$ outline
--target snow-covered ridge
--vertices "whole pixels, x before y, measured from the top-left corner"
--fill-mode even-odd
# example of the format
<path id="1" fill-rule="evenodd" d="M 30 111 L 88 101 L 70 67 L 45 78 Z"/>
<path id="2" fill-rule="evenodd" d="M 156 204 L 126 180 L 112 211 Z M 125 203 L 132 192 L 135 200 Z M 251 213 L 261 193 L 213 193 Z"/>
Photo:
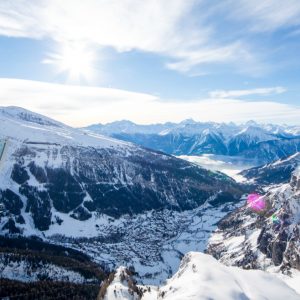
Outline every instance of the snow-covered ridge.
<path id="1" fill-rule="evenodd" d="M 300 166 L 300 152 L 296 152 L 296 153 L 290 156 L 283 158 L 271 163 L 261 166 L 248 169 L 241 172 L 240 175 L 242 175 L 252 182 L 259 184 L 262 186 L 266 186 L 286 183 L 290 181 L 292 173 Z"/>
<path id="2" fill-rule="evenodd" d="M 229 136 L 242 134 L 246 133 L 251 136 L 255 136 L 259 135 L 267 138 L 268 135 L 279 135 L 289 137 L 300 135 L 300 126 L 279 125 L 273 124 L 260 124 L 253 121 L 249 121 L 243 124 L 236 124 L 232 122 L 228 123 L 204 122 L 198 122 L 191 119 L 187 119 L 179 123 L 168 122 L 163 124 L 158 124 L 140 125 L 127 120 L 120 121 L 104 124 L 94 124 L 87 127 L 85 129 L 96 131 L 109 135 L 112 134 L 122 133 L 133 134 L 159 134 L 164 135 L 174 133 L 178 133 L 190 135 L 197 134 L 209 129 L 221 132 L 227 140 Z"/>
<path id="3" fill-rule="evenodd" d="M 233 139 L 240 139 L 244 142 L 249 144 L 252 143 L 267 141 L 272 140 L 277 140 L 278 138 L 273 132 L 268 131 L 261 127 L 255 126 L 247 126 L 249 127 L 242 128 L 238 133 L 234 135 Z"/>
<path id="4" fill-rule="evenodd" d="M 193 300 L 204 299 L 224 300 L 241 299 L 252 299 L 259 300 L 268 299 L 272 300 L 293 299 L 299 299 L 299 295 L 285 284 L 274 276 L 265 273 L 261 271 L 249 270 L 244 270 L 234 267 L 228 267 L 220 263 L 212 257 L 202 253 L 193 252 L 187 254 L 183 259 L 179 270 L 167 283 L 164 287 L 160 288 L 159 294 L 161 299 L 170 300 L 176 300 L 189 299 Z"/>
<path id="5" fill-rule="evenodd" d="M 270 165 L 275 165 L 273 166 L 279 165 L 283 163 L 287 163 L 296 160 L 294 161 L 299 161 L 300 163 L 300 152 L 296 152 L 296 153 L 288 157 L 277 161 Z"/>
<path id="6" fill-rule="evenodd" d="M 141 300 L 204 300 L 210 299 L 219 300 L 245 299 L 266 300 L 280 300 L 284 299 L 295 300 L 299 300 L 300 295 L 286 284 L 274 275 L 255 270 L 244 270 L 234 267 L 228 267 L 222 264 L 209 255 L 197 252 L 190 252 L 184 256 L 179 269 L 175 275 L 167 281 L 167 283 L 159 288 L 138 286 L 143 293 Z M 126 285 L 122 284 L 117 278 L 108 289 L 107 296 L 103 299 L 116 300 L 114 299 L 133 300 L 138 299 L 136 294 L 130 294 Z M 120 268 L 118 272 L 123 271 Z"/>
<path id="7" fill-rule="evenodd" d="M 105 283 L 103 284 L 98 297 L 98 300 L 104 299 L 105 300 L 125 299 L 136 300 L 141 300 L 141 290 L 136 286 L 134 281 L 128 269 L 124 267 L 119 267 L 114 274 L 109 275 L 114 277 L 111 282 L 111 278 L 108 279 L 107 284 L 109 284 L 106 289 Z"/>
<path id="8" fill-rule="evenodd" d="M 0 107 L 0 115 L 5 116 L 9 118 L 26 122 L 34 123 L 42 125 L 55 126 L 59 127 L 64 125 L 63 124 L 57 121 L 55 121 L 49 118 L 39 114 L 32 112 L 20 107 L 10 106 L 8 107 Z"/>
<path id="9" fill-rule="evenodd" d="M 109 147 L 119 146 L 134 147 L 129 143 L 118 141 L 112 138 L 102 136 L 98 134 L 84 132 L 78 129 L 73 128 L 46 117 L 18 107 L 0 107 L 0 139 L 8 139 L 21 142 L 43 144 L 57 144 L 70 145 L 83 146 L 100 147 L 102 148 Z"/>

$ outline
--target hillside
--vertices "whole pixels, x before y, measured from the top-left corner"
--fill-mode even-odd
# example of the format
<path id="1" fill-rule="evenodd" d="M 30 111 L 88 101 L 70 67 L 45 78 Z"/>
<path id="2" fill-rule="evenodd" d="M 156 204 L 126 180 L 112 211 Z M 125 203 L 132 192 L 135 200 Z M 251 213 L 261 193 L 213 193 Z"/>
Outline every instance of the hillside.
<path id="1" fill-rule="evenodd" d="M 217 172 L 212 172 L 172 156 L 99 135 L 84 132 L 70 127 L 45 117 L 16 107 L 0 109 L 0 137 L 6 144 L 0 164 L 0 201 L 1 205 L 0 220 L 1 234 L 30 236 L 36 235 L 45 240 L 69 246 L 88 253 L 99 263 L 111 268 L 125 262 L 138 268 L 142 278 L 148 280 L 164 280 L 176 267 L 185 249 L 204 248 L 207 238 L 217 220 L 226 214 L 226 210 L 237 205 L 244 188 L 225 175 Z M 207 218 L 207 224 L 200 229 L 192 223 Z M 164 257 L 169 252 L 174 253 L 173 262 Z M 201 242 L 196 243 L 196 235 L 201 235 Z M 209 217 L 215 212 L 214 218 Z M 159 277 L 153 276 L 160 273 Z"/>
<path id="2" fill-rule="evenodd" d="M 286 274 L 293 276 L 300 273 L 300 233 L 300 173 L 298 168 L 293 173 L 290 182 L 268 190 L 268 192 L 260 198 L 263 204 L 262 209 L 258 209 L 251 208 L 251 204 L 247 203 L 227 216 L 218 223 L 218 230 L 214 233 L 210 239 L 208 247 L 208 252 L 220 260 L 223 264 L 238 266 L 247 269 L 259 269 Z"/>
<path id="3" fill-rule="evenodd" d="M 258 184 L 262 186 L 266 186 L 270 185 L 288 183 L 290 180 L 292 174 L 300 164 L 300 153 L 296 151 L 296 153 L 290 156 L 281 159 L 271 163 L 258 167 L 256 167 L 242 171 L 240 174 L 252 182 Z"/>

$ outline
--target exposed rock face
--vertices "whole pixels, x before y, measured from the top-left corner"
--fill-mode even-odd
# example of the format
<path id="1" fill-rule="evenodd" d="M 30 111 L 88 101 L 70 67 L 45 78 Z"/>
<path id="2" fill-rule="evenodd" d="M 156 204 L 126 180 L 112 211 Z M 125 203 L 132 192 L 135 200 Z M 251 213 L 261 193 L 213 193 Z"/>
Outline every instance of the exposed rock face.
<path id="1" fill-rule="evenodd" d="M 210 241 L 208 252 L 216 257 L 226 264 L 235 265 L 247 268 L 256 268 L 265 269 L 271 266 L 278 266 L 283 271 L 288 271 L 291 267 L 300 270 L 300 236 L 299 232 L 300 226 L 300 179 L 298 168 L 293 174 L 292 178 L 289 184 L 283 185 L 279 188 L 270 189 L 265 196 L 267 203 L 267 209 L 260 213 L 255 213 L 246 205 L 233 212 L 219 222 L 219 228 L 213 236 Z"/>
<path id="2" fill-rule="evenodd" d="M 193 209 L 204 203 L 208 198 L 213 197 L 212 203 L 231 201 L 238 199 L 242 192 L 240 187 L 228 177 L 202 169 L 184 161 L 162 154 L 137 148 L 127 149 L 97 149 L 90 147 L 56 146 L 50 145 L 29 145 L 23 144 L 14 153 L 11 159 L 13 166 L 11 174 L 10 185 L 14 192 L 9 189 L 1 191 L 1 200 L 8 211 L 12 214 L 19 215 L 23 206 L 21 198 L 26 202 L 25 211 L 31 214 L 35 225 L 40 230 L 47 230 L 51 224 L 52 216 L 52 207 L 59 212 L 66 213 L 79 220 L 85 220 L 91 217 L 91 212 L 95 211 L 116 217 L 126 214 L 139 213 L 154 209 L 171 208 L 177 210 Z"/>

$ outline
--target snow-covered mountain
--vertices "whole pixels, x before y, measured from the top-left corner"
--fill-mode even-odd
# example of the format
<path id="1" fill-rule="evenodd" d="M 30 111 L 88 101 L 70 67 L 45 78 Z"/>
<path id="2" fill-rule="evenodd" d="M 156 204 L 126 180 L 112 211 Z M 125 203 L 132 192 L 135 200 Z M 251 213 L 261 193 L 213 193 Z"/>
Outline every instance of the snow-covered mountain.
<path id="1" fill-rule="evenodd" d="M 186 120 L 180 123 L 171 123 L 148 125 L 138 125 L 128 121 L 113 122 L 105 125 L 99 124 L 94 125 L 84 128 L 84 130 L 102 134 L 138 144 L 153 149 L 176 155 L 198 155 L 203 154 L 236 155 L 254 159 L 262 163 L 267 163 L 280 158 L 293 154 L 300 149 L 300 130 L 299 126 L 276 125 L 270 124 L 261 124 L 251 121 L 241 125 L 209 122 L 204 123 L 191 120 Z"/>
<path id="2" fill-rule="evenodd" d="M 69 127 L 39 115 L 17 108 L 1 108 L 0 117 L 1 124 L 0 135 L 5 142 L 5 147 L 1 162 L 0 175 L 1 179 L 0 186 L 2 202 L 9 213 L 23 216 L 25 224 L 20 225 L 25 231 L 32 217 L 35 227 L 41 230 L 48 230 L 51 225 L 56 222 L 56 212 L 68 214 L 75 219 L 85 220 L 92 217 L 92 212 L 103 213 L 113 216 L 118 216 L 128 213 L 137 213 L 154 209 L 171 208 L 179 210 L 192 209 L 202 204 L 210 197 L 219 198 L 226 192 L 229 200 L 239 196 L 241 192 L 238 186 L 226 176 L 201 169 L 194 165 L 168 155 L 140 148 L 132 144 L 93 134 L 89 134 Z"/>
<path id="3" fill-rule="evenodd" d="M 239 132 L 231 137 L 229 141 L 228 146 L 229 154 L 231 155 L 235 155 L 241 153 L 262 142 L 265 142 L 274 140 L 278 140 L 278 137 L 262 128 L 257 126 L 247 126 L 247 127 L 243 129 Z"/>
<path id="4" fill-rule="evenodd" d="M 253 211 L 250 206 L 246 204 L 230 214 L 218 223 L 219 228 L 212 237 L 209 242 L 208 251 L 222 262 L 228 265 L 233 265 L 248 269 L 260 269 L 272 272 L 280 272 L 291 275 L 298 274 L 298 281 L 300 278 L 300 193 L 300 170 L 298 167 L 293 173 L 290 182 L 268 190 L 263 197 L 264 205 L 264 209 L 260 211 Z"/>
<path id="5" fill-rule="evenodd" d="M 287 299 L 294 300 L 299 299 L 299 294 L 294 290 L 274 275 L 269 274 L 256 270 L 244 270 L 234 267 L 228 267 L 222 264 L 209 255 L 195 252 L 190 252 L 183 258 L 179 269 L 176 274 L 168 280 L 166 284 L 159 287 L 151 286 L 136 286 L 130 276 L 130 272 L 123 268 L 119 268 L 109 281 L 104 285 L 99 294 L 98 300 L 115 300 L 119 299 L 128 300 L 182 300 L 186 299 L 197 300 L 213 299 L 218 300 L 247 299 L 264 300 L 262 299 L 277 300 Z"/>
<path id="6" fill-rule="evenodd" d="M 300 152 L 296 152 L 296 153 L 290 156 L 265 165 L 264 166 L 256 167 L 242 171 L 240 174 L 241 175 L 246 178 L 250 181 L 263 186 L 267 186 L 273 184 L 281 184 L 289 182 L 292 174 L 297 168 L 300 164 Z"/>
<path id="7" fill-rule="evenodd" d="M 130 143 L 72 128 L 45 117 L 20 108 L 11 107 L 0 109 L 0 138 L 2 142 L 0 166 L 0 234 L 21 234 L 25 236 L 36 235 L 45 241 L 65 245 L 86 252 L 98 262 L 112 268 L 122 264 L 136 266 L 142 280 L 159 282 L 174 272 L 181 257 L 188 250 L 204 250 L 209 233 L 213 230 L 217 221 L 236 205 L 243 192 L 243 188 L 226 175 L 206 170 L 186 161 L 156 151 L 145 149 Z"/>

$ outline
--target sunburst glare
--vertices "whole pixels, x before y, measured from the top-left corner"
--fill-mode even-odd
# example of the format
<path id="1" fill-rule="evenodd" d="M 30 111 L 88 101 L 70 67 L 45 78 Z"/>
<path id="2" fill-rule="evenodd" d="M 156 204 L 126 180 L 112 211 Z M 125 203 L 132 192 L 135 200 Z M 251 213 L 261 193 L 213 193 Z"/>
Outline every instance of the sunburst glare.
<path id="1" fill-rule="evenodd" d="M 56 66 L 58 73 L 67 73 L 67 82 L 77 83 L 81 81 L 90 82 L 95 76 L 95 70 L 94 66 L 96 62 L 96 56 L 93 50 L 85 45 L 86 44 L 75 42 L 63 44 L 56 52 L 50 53 L 46 59 L 43 62 L 47 64 L 51 64 Z"/>

